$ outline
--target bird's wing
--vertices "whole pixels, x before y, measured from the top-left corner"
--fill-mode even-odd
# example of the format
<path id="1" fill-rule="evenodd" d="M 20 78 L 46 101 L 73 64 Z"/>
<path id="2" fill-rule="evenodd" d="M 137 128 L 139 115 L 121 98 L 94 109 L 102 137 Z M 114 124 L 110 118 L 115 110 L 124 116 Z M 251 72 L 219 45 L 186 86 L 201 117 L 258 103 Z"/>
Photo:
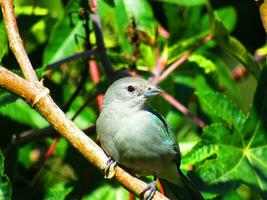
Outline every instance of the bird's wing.
<path id="1" fill-rule="evenodd" d="M 164 130 L 162 133 L 163 141 L 170 142 L 172 143 L 175 148 L 177 148 L 178 147 L 176 138 L 173 132 L 163 117 L 163 116 L 153 109 L 149 107 L 146 110 L 151 113 L 153 118 L 154 118 L 154 122 Z"/>

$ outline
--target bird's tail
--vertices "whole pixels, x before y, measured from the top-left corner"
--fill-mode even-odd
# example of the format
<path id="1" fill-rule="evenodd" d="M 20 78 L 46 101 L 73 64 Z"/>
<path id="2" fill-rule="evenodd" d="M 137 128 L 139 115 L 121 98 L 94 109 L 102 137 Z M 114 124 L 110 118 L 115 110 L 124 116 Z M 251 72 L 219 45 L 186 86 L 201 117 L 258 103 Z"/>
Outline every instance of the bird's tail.
<path id="1" fill-rule="evenodd" d="M 182 184 L 179 186 L 176 185 L 164 179 L 159 179 L 161 183 L 166 196 L 171 200 L 204 200 L 204 199 L 200 193 L 190 180 L 180 171 L 179 173 L 180 175 Z"/>

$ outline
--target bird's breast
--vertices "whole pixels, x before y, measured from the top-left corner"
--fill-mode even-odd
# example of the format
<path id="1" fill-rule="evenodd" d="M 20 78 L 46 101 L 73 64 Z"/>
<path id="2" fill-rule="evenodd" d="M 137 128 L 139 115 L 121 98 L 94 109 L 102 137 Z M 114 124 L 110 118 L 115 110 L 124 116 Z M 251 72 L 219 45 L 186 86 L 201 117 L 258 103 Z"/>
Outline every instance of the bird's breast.
<path id="1" fill-rule="evenodd" d="M 170 143 L 166 143 L 163 138 L 161 133 L 164 129 L 156 124 L 147 112 L 139 111 L 140 112 L 130 113 L 124 112 L 124 115 L 111 112 L 102 112 L 97 124 L 97 130 L 100 142 L 107 154 L 124 166 L 142 174 L 154 174 L 167 167 L 172 160 L 175 154 L 173 147 Z"/>

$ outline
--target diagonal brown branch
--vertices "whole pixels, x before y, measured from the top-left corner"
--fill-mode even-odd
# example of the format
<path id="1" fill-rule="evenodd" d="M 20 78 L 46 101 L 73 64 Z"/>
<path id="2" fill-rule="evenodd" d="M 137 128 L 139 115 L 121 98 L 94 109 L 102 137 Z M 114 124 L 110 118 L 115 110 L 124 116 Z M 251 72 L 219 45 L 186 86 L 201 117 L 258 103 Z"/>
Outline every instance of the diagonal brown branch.
<path id="1" fill-rule="evenodd" d="M 29 81 L 24 79 L 4 68 L 5 67 L 0 67 L 0 86 L 17 95 L 24 99 L 34 107 L 50 124 L 78 150 L 90 163 L 102 171 L 104 170 L 107 161 L 107 157 L 100 147 L 96 144 L 88 137 L 70 120 L 66 116 L 60 109 L 53 101 L 49 94 L 48 89 L 44 87 L 41 83 L 34 81 Z M 114 179 L 118 181 L 122 185 L 131 192 L 135 194 L 140 197 L 140 193 L 148 186 L 144 182 L 126 172 L 120 167 L 116 167 Z M 168 199 L 158 192 L 157 191 L 153 199 Z"/>
<path id="2" fill-rule="evenodd" d="M 204 44 L 211 40 L 213 37 L 213 35 L 209 34 L 203 38 L 200 42 L 193 47 L 180 58 L 172 64 L 164 71 L 162 72 L 160 76 L 155 76 L 152 78 L 152 82 L 155 84 L 157 84 L 162 81 L 166 79 L 169 75 L 173 73 L 173 71 L 185 62 L 192 53 Z"/>
<path id="3" fill-rule="evenodd" d="M 18 28 L 15 17 L 12 1 L 10 0 L 0 0 L 0 3 L 6 28 L 7 32 L 7 34 L 10 46 L 13 52 L 26 79 L 34 81 L 38 81 L 37 75 L 36 74 L 33 68 L 27 55 L 21 38 L 19 34 Z"/>

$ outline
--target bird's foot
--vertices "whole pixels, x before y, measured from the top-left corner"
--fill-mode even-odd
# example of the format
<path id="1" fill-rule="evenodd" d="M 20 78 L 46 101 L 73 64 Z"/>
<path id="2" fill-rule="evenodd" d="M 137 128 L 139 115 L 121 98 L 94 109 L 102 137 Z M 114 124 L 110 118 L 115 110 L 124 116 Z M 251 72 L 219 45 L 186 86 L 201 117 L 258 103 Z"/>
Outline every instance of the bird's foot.
<path id="1" fill-rule="evenodd" d="M 110 157 L 109 157 L 107 162 L 106 165 L 106 166 L 104 170 L 104 177 L 105 179 L 109 179 L 113 178 L 113 177 L 115 174 L 115 167 L 117 166 L 117 162 Z"/>
<path id="2" fill-rule="evenodd" d="M 146 200 L 151 200 L 153 197 L 156 191 L 156 182 L 155 180 L 149 183 L 147 188 L 141 192 L 141 196 L 143 196 L 143 199 Z"/>

